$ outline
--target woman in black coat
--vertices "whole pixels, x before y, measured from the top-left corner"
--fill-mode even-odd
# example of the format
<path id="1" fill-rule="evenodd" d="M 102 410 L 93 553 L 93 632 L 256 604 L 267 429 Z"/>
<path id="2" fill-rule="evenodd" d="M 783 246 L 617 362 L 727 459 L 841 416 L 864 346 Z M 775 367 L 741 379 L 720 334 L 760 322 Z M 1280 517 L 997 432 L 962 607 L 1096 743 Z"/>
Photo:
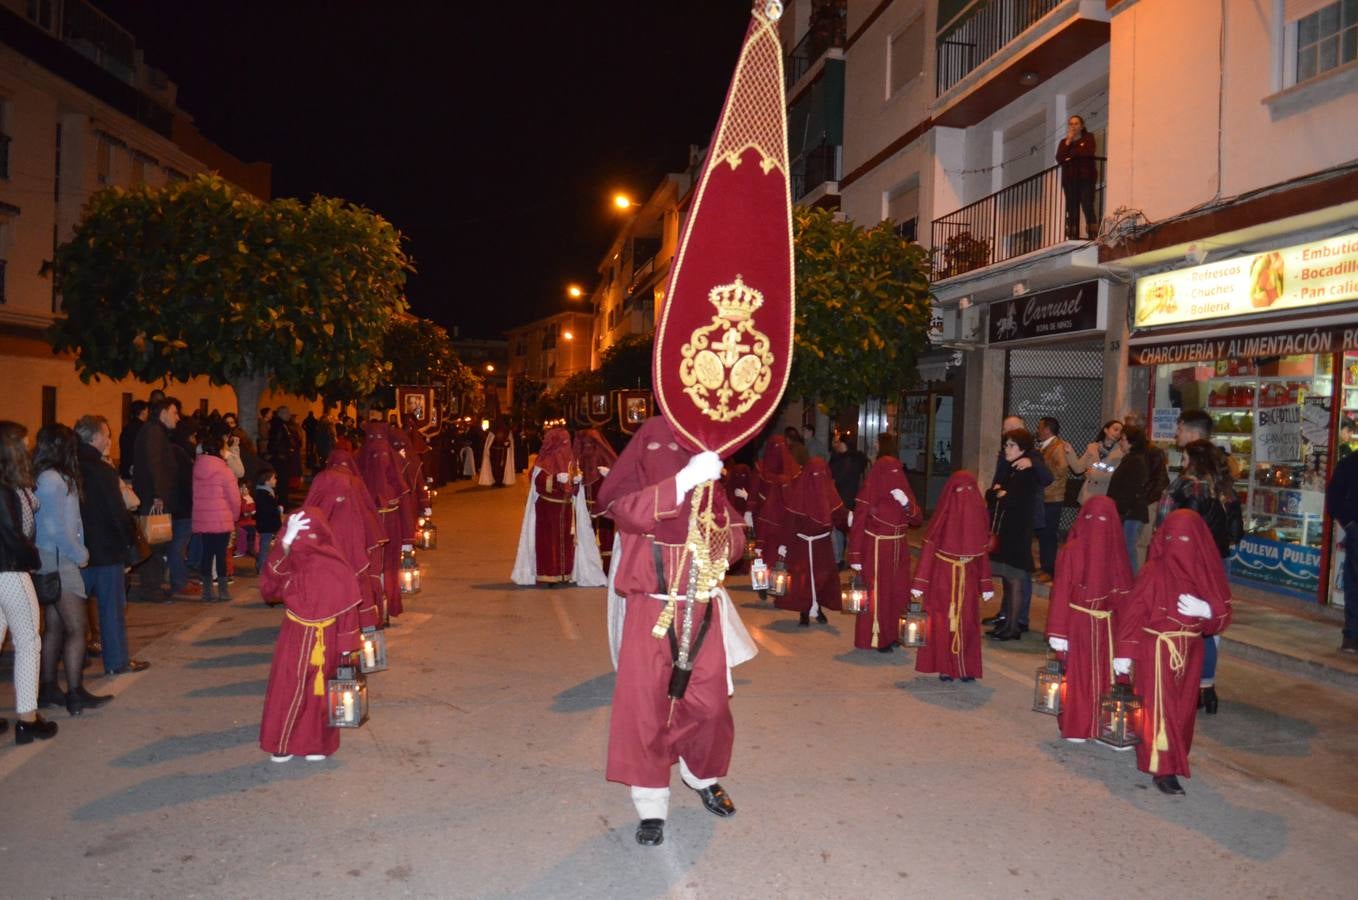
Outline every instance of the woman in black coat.
<path id="1" fill-rule="evenodd" d="M 997 537 L 995 549 L 990 554 L 992 576 L 1004 581 L 1003 619 L 990 634 L 992 639 L 1001 641 L 1018 640 L 1026 629 L 1031 598 L 1033 562 L 1034 508 L 1039 499 L 1040 489 L 1031 465 L 1019 469 L 1012 465 L 1034 449 L 1034 439 L 1028 431 L 1020 428 L 1006 432 L 1003 437 L 1002 456 L 1011 466 L 1002 483 L 991 487 L 987 494 L 992 531 Z"/>
<path id="2" fill-rule="evenodd" d="M 1124 458 L 1110 478 L 1107 497 L 1114 500 L 1123 523 L 1126 546 L 1133 575 L 1139 570 L 1137 544 L 1142 527 L 1146 525 L 1148 518 L 1147 488 L 1150 480 L 1150 465 L 1146 436 L 1144 430 L 1138 426 L 1128 425 L 1122 430 L 1120 442 Z"/>

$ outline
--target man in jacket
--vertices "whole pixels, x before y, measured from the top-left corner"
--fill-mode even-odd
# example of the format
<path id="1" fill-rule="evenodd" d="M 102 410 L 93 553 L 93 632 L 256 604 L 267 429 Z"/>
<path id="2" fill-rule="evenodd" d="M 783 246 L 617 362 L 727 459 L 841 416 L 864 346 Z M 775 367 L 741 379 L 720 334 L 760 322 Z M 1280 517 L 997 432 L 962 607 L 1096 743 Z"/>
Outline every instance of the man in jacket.
<path id="1" fill-rule="evenodd" d="M 1035 495 L 1030 513 L 1034 529 L 1042 527 L 1046 516 L 1044 503 L 1039 501 L 1045 490 L 1053 481 L 1053 474 L 1046 464 L 1043 454 L 1035 446 L 1011 463 L 1005 456 L 1002 437 L 995 473 L 992 479 L 992 489 L 1004 489 L 1013 471 L 1021 471 L 1032 468 L 1039 490 Z M 1017 607 L 1019 614 L 1018 628 L 1020 633 L 1028 631 L 1032 579 L 1022 579 L 1022 587 L 1024 594 Z M 1006 416 L 1002 423 L 1002 435 L 1017 430 L 1027 430 L 1023 418 L 1016 416 Z M 996 631 L 1006 631 L 1007 621 L 1003 609 L 995 616 L 984 619 L 982 624 L 995 626 Z"/>
<path id="2" fill-rule="evenodd" d="M 118 472 L 121 478 L 131 481 L 134 461 L 136 438 L 138 432 L 148 419 L 149 413 L 149 402 L 140 400 L 131 402 L 129 409 L 129 418 L 119 437 L 119 448 L 120 452 Z"/>
<path id="3" fill-rule="evenodd" d="M 141 502 L 139 516 L 168 514 L 176 475 L 176 464 L 170 441 L 170 433 L 178 424 L 180 417 L 180 401 L 171 397 L 162 397 L 151 405 L 149 420 L 138 430 L 134 453 L 133 487 Z M 170 542 L 153 545 L 150 557 L 138 567 L 138 588 L 128 599 L 132 601 L 168 603 L 173 599 L 163 587 L 165 568 L 164 557 L 170 547 Z"/>
<path id="4" fill-rule="evenodd" d="M 1037 427 L 1037 447 L 1052 477 L 1052 482 L 1044 487 L 1042 500 L 1043 518 L 1037 531 L 1039 547 L 1040 569 L 1034 579 L 1039 583 L 1050 584 L 1054 572 L 1061 512 L 1064 505 L 1069 469 L 1065 459 L 1064 446 L 1059 438 L 1060 422 L 1052 417 L 1041 417 Z"/>
<path id="5" fill-rule="evenodd" d="M 850 448 L 844 440 L 838 438 L 834 441 L 828 464 L 837 491 L 846 509 L 852 513 L 868 464 L 866 456 L 855 447 Z M 832 540 L 837 564 L 843 567 L 846 544 L 846 535 L 838 529 L 832 529 Z"/>
<path id="6" fill-rule="evenodd" d="M 78 420 L 74 429 L 80 440 L 77 451 L 82 487 L 80 506 L 86 546 L 89 552 L 89 563 L 81 572 L 87 594 L 95 597 L 98 611 L 105 675 L 141 671 L 149 667 L 149 663 L 130 659 L 124 614 L 126 598 L 124 572 L 129 548 L 135 546 L 135 524 L 123 501 L 118 474 L 104 458 L 112 444 L 111 430 L 104 416 L 86 415 Z"/>

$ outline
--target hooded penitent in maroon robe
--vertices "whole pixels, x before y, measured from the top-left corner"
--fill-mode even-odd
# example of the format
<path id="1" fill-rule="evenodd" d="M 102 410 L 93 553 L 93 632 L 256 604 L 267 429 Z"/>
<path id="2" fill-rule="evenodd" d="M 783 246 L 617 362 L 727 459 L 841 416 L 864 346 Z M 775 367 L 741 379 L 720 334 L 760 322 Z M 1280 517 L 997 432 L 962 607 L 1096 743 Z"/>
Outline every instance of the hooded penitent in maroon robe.
<path id="1" fill-rule="evenodd" d="M 341 642 L 344 653 L 356 650 L 360 647 L 359 629 L 366 627 L 381 627 L 382 583 L 371 573 L 376 555 L 385 539 L 375 507 L 363 482 L 346 468 L 335 464 L 336 454 L 348 455 L 346 451 L 332 451 L 327 463 L 328 467 L 315 475 L 304 505 L 318 507 L 327 517 L 337 546 L 353 568 L 358 586 L 360 602 L 354 623 L 341 622 Z"/>
<path id="2" fill-rule="evenodd" d="M 388 542 L 376 504 L 364 481 L 356 459 L 350 449 L 337 447 L 327 459 L 327 467 L 350 475 L 353 480 L 355 495 L 367 521 L 366 529 L 370 534 L 369 540 L 377 541 L 368 551 L 368 564 L 361 577 L 365 583 L 360 583 L 360 619 L 362 627 L 381 627 L 384 608 L 386 604 L 383 572 L 385 547 Z"/>
<path id="3" fill-rule="evenodd" d="M 786 439 L 781 435 L 773 435 L 766 443 L 761 460 L 757 465 L 750 491 L 749 503 L 754 513 L 756 538 L 764 552 L 765 561 L 772 566 L 777 557 L 777 547 L 788 544 L 789 532 L 784 493 L 801 469 L 787 447 Z"/>
<path id="4" fill-rule="evenodd" d="M 1187 509 L 1171 512 L 1153 536 L 1146 563 L 1139 572 L 1124 611 L 1116 620 L 1117 657 L 1132 658 L 1135 690 L 1142 697 L 1143 707 L 1136 750 L 1139 769 L 1155 776 L 1190 775 L 1188 758 L 1193 738 L 1203 654 L 1201 636 L 1219 634 L 1229 626 L 1232 613 L 1230 591 L 1212 535 L 1199 514 Z M 1207 602 L 1213 615 L 1205 619 L 1180 615 L 1178 610 L 1179 594 L 1189 593 Z"/>
<path id="5" fill-rule="evenodd" d="M 401 499 L 400 514 L 405 536 L 404 543 L 412 543 L 416 535 L 418 519 L 426 505 L 427 494 L 422 481 L 422 469 L 418 456 L 414 453 L 409 433 L 392 424 L 389 428 L 389 436 L 403 483 L 408 489 Z"/>
<path id="6" fill-rule="evenodd" d="M 821 608 L 841 610 L 840 584 L 831 537 L 832 529 L 846 527 L 847 513 L 824 458 L 811 457 L 785 491 L 787 564 L 791 578 L 789 592 L 775 600 L 778 608 L 819 616 Z"/>
<path id="7" fill-rule="evenodd" d="M 341 651 L 337 623 L 344 617 L 353 615 L 359 603 L 357 583 L 350 565 L 338 548 L 324 513 L 319 508 L 308 506 L 299 511 L 311 521 L 287 549 L 280 540 L 275 543 L 261 575 L 260 587 L 263 597 L 282 601 L 286 611 L 279 631 L 266 692 L 260 734 L 260 747 L 273 755 L 330 755 L 339 747 L 339 731 L 327 725 L 325 680 L 334 676 Z"/>
<path id="8" fill-rule="evenodd" d="M 980 604 L 982 594 L 993 593 L 988 554 L 989 530 L 986 507 L 973 473 L 958 470 L 946 482 L 933 515 L 921 550 L 919 566 L 913 582 L 912 593 L 919 591 L 929 617 L 927 645 L 917 651 L 916 670 L 925 673 L 936 672 L 945 679 L 957 678 L 971 679 L 981 676 Z"/>
<path id="9" fill-rule="evenodd" d="M 672 430 L 662 417 L 647 419 L 627 445 L 600 490 L 599 501 L 614 520 L 621 539 L 621 557 L 615 565 L 613 591 L 625 598 L 626 606 L 611 714 L 606 779 L 636 787 L 661 788 L 669 786 L 671 769 L 681 756 L 698 779 L 716 778 L 727 774 L 734 734 L 728 692 L 726 656 L 719 602 L 694 604 L 695 624 L 711 612 L 707 633 L 694 659 L 693 672 L 684 697 L 672 705 L 667 695 L 673 660 L 669 640 L 653 638 L 651 631 L 667 602 L 662 598 L 672 589 L 682 598 L 687 591 L 688 571 L 683 559 L 692 493 L 678 499 L 674 477 L 692 457 L 680 447 Z M 728 559 L 738 558 L 743 551 L 743 532 L 722 490 L 714 491 L 714 513 L 719 523 L 727 523 Z M 675 625 L 682 623 L 687 601 L 677 603 Z M 657 577 L 655 548 L 659 548 L 664 582 Z"/>
<path id="10" fill-rule="evenodd" d="M 402 544 L 413 539 L 413 532 L 407 533 L 401 511 L 402 498 L 410 493 L 401 476 L 399 459 L 389 437 L 389 425 L 381 422 L 370 422 L 365 425 L 365 442 L 358 458 L 358 465 L 378 512 L 387 541 L 383 548 L 382 567 L 385 601 L 384 617 L 398 617 L 403 609 L 398 576 Z"/>
<path id="11" fill-rule="evenodd" d="M 911 561 L 907 530 L 922 523 L 922 512 L 914 496 L 899 458 L 880 455 L 869 470 L 855 503 L 854 518 L 846 555 L 846 563 L 862 565 L 860 576 L 870 595 L 870 610 L 857 617 L 854 644 L 859 649 L 889 649 L 899 638 L 899 619 L 909 606 L 911 581 Z M 903 491 L 909 503 L 904 508 L 891 492 L 896 489 Z"/>
<path id="12" fill-rule="evenodd" d="M 619 457 L 601 433 L 594 429 L 584 429 L 576 434 L 574 442 L 574 455 L 582 478 L 580 489 L 583 493 L 594 531 L 604 569 L 609 568 L 614 535 L 614 526 L 612 520 L 603 514 L 596 498 L 606 476 L 599 469 L 611 470 Z"/>
<path id="13" fill-rule="evenodd" d="M 1069 644 L 1065 656 L 1065 690 L 1058 719 L 1061 736 L 1073 739 L 1097 738 L 1099 701 L 1114 680 L 1112 669 L 1115 623 L 1123 616 L 1133 579 L 1125 548 L 1124 530 L 1114 501 L 1105 496 L 1094 495 L 1085 502 L 1056 561 L 1047 622 L 1047 636 L 1064 639 Z"/>
<path id="14" fill-rule="evenodd" d="M 754 474 L 750 466 L 738 463 L 730 463 L 726 467 L 721 481 L 726 490 L 728 500 L 740 521 L 744 521 L 745 514 L 753 509 L 752 500 L 755 494 Z M 748 564 L 743 557 L 731 564 L 728 575 L 743 574 L 748 573 Z M 736 495 L 738 490 L 744 492 L 745 496 Z"/>
<path id="15" fill-rule="evenodd" d="M 575 558 L 575 515 L 573 503 L 577 488 L 574 478 L 577 473 L 569 433 L 563 428 L 553 428 L 546 433 L 532 473 L 537 497 L 534 506 L 534 540 L 536 581 L 541 585 L 571 581 Z"/>

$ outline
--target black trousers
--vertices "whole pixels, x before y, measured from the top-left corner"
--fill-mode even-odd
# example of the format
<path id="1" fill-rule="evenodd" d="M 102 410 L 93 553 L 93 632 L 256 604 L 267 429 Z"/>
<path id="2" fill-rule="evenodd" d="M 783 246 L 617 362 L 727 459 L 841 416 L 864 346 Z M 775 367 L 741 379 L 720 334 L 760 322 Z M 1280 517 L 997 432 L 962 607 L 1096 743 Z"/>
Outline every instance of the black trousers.
<path id="1" fill-rule="evenodd" d="M 1094 203 L 1095 182 L 1081 180 L 1062 183 L 1065 198 L 1066 218 L 1066 238 L 1079 238 L 1080 211 L 1083 209 L 1086 226 L 1086 234 L 1091 240 L 1097 235 L 1099 223 L 1095 218 Z"/>

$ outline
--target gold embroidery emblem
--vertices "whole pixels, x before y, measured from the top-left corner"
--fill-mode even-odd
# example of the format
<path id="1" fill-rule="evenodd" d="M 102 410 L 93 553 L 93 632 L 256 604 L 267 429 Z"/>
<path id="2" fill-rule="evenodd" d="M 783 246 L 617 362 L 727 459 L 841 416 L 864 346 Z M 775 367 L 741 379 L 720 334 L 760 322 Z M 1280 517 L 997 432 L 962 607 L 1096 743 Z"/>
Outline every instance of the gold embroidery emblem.
<path id="1" fill-rule="evenodd" d="M 772 380 L 774 355 L 770 350 L 770 339 L 754 326 L 754 313 L 765 302 L 761 292 L 745 284 L 738 274 L 733 284 L 715 286 L 709 293 L 708 299 L 717 310 L 710 323 L 693 331 L 688 342 L 681 347 L 680 379 L 685 392 L 704 415 L 717 422 L 728 422 L 746 413 L 767 390 Z"/>

